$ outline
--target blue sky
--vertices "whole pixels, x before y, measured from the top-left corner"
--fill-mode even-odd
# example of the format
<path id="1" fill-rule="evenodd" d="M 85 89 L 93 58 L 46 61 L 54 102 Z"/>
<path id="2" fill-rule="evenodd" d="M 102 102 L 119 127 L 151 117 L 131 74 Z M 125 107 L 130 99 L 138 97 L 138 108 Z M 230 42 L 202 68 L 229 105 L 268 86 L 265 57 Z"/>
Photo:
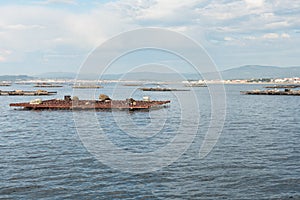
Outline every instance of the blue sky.
<path id="1" fill-rule="evenodd" d="M 45 72 L 77 72 L 89 53 L 104 41 L 122 32 L 145 27 L 158 27 L 176 31 L 192 38 L 201 44 L 207 51 L 220 70 L 251 64 L 282 66 L 300 66 L 300 0 L 174 0 L 134 0 L 96 1 L 74 0 L 1 0 L 0 5 L 0 74 L 37 74 Z"/>

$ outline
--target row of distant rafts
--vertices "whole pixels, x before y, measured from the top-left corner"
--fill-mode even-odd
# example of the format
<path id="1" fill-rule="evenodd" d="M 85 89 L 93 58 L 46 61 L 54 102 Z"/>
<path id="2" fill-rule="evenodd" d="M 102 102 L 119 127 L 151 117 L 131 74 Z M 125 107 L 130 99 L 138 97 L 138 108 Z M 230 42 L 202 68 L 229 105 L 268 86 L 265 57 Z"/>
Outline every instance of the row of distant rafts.
<path id="1" fill-rule="evenodd" d="M 10 91 L 1 91 L 0 89 L 0 95 L 3 96 L 38 96 L 49 95 L 53 95 L 57 93 L 58 92 L 51 92 L 43 90 L 29 91 L 18 90 Z"/>

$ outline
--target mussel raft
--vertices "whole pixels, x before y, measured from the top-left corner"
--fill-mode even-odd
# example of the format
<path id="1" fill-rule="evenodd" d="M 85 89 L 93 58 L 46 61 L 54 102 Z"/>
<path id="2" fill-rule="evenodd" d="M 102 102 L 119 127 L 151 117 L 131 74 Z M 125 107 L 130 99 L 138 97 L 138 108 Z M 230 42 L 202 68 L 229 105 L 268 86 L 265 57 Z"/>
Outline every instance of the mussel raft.
<path id="1" fill-rule="evenodd" d="M 239 93 L 246 95 L 285 95 L 296 96 L 300 96 L 300 90 L 296 90 L 286 89 L 285 90 L 281 91 L 283 90 L 256 90 L 246 91 L 242 91 Z"/>
<path id="2" fill-rule="evenodd" d="M 57 94 L 56 90 L 55 92 L 45 91 L 45 90 L 29 91 L 18 90 L 10 91 L 1 91 L 0 89 L 0 96 L 44 96 L 53 95 Z"/>
<path id="3" fill-rule="evenodd" d="M 154 101 L 147 98 L 142 99 L 144 100 L 135 100 L 131 98 L 124 100 L 111 100 L 109 97 L 101 98 L 98 100 L 79 100 L 78 97 L 73 97 L 73 99 L 69 96 L 66 95 L 64 99 L 54 99 L 42 101 L 41 99 L 37 99 L 30 102 L 20 103 L 11 103 L 10 106 L 13 107 L 21 107 L 25 109 L 34 110 L 87 110 L 114 109 L 136 110 L 148 109 L 152 107 L 155 107 L 170 103 L 170 100 L 162 101 Z"/>

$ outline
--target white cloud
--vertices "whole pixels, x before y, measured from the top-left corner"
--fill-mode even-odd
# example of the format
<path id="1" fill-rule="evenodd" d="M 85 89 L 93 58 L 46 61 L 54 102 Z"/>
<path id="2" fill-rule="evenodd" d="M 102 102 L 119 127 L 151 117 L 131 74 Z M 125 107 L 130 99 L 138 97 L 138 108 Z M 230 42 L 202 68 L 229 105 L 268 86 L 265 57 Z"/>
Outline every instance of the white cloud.
<path id="1" fill-rule="evenodd" d="M 281 36 L 281 38 L 290 38 L 290 35 L 286 33 L 282 33 Z"/>
<path id="2" fill-rule="evenodd" d="M 186 9 L 190 11 L 193 9 L 189 9 L 198 1 L 192 0 L 188 0 L 184 1 L 180 0 L 174 0 L 170 2 L 170 0 L 161 0 L 156 2 L 154 5 L 150 6 L 146 9 L 143 9 L 139 17 L 138 15 L 138 19 L 153 19 L 157 20 L 157 19 L 161 20 L 162 18 L 169 17 L 177 18 L 181 16 L 181 12 L 185 10 Z M 187 14 L 186 11 L 185 14 Z"/>
<path id="3" fill-rule="evenodd" d="M 248 7 L 252 8 L 261 7 L 264 5 L 264 0 L 244 0 Z"/>
<path id="4" fill-rule="evenodd" d="M 9 55 L 13 52 L 10 50 L 4 49 L 0 51 L 2 53 L 6 55 Z"/>
<path id="5" fill-rule="evenodd" d="M 0 62 L 4 62 L 6 60 L 4 56 L 0 55 Z"/>
<path id="6" fill-rule="evenodd" d="M 249 40 L 256 40 L 258 38 L 254 36 L 245 36 L 244 39 Z"/>
<path id="7" fill-rule="evenodd" d="M 119 33 L 139 27 L 161 27 L 166 28 L 184 33 L 209 46 L 211 41 L 218 41 L 218 49 L 223 45 L 242 46 L 246 44 L 254 45 L 264 40 L 268 43 L 290 38 L 295 39 L 296 30 L 300 25 L 300 0 L 294 0 L 292 4 L 282 0 L 271 1 L 267 0 L 189 0 L 185 1 L 177 0 L 118 0 L 105 3 L 95 3 L 72 0 L 50 0 L 38 1 L 32 0 L 36 2 L 23 5 L 0 6 L 0 43 L 2 49 L 12 49 L 12 54 L 8 56 L 0 52 L 1 60 L 14 58 L 21 61 L 29 53 L 56 55 L 62 54 L 69 55 L 85 54 L 102 42 Z M 84 5 L 83 7 L 77 6 L 72 5 Z"/>
<path id="8" fill-rule="evenodd" d="M 241 16 L 245 14 L 245 7 L 242 2 L 238 1 L 234 1 L 232 2 L 226 3 L 215 1 L 212 2 L 204 7 L 199 7 L 201 8 L 196 9 L 197 13 L 201 16 L 203 16 L 212 20 L 227 20 L 235 18 Z"/>
<path id="9" fill-rule="evenodd" d="M 10 50 L 4 49 L 0 49 L 0 62 L 4 62 L 7 61 L 8 56 L 11 55 L 12 51 Z"/>
<path id="10" fill-rule="evenodd" d="M 86 12 L 79 14 L 66 10 L 60 10 L 45 6 L 4 6 L 0 7 L 0 43 L 2 48 L 14 49 L 14 54 L 23 54 L 23 56 L 18 56 L 18 61 L 21 57 L 25 57 L 25 54 L 33 52 L 40 52 L 65 51 L 86 52 L 91 50 L 105 40 L 120 32 L 132 27 L 127 20 L 127 19 L 117 13 L 107 11 L 105 6 L 95 8 Z M 20 14 L 15 15 L 15 11 Z"/>
<path id="11" fill-rule="evenodd" d="M 46 0 L 44 1 L 37 1 L 34 3 L 42 5 L 54 4 L 58 4 L 56 3 L 61 4 L 67 4 L 78 5 L 78 3 L 74 0 Z"/>
<path id="12" fill-rule="evenodd" d="M 278 29 L 288 27 L 290 25 L 288 21 L 280 21 L 276 22 L 272 22 L 265 25 L 267 26 L 264 26 L 268 29 Z"/>
<path id="13" fill-rule="evenodd" d="M 231 41 L 235 40 L 231 37 L 226 36 L 225 38 L 224 36 L 224 40 L 227 41 Z"/>
<path id="14" fill-rule="evenodd" d="M 264 34 L 263 37 L 265 39 L 275 39 L 279 38 L 279 34 L 275 33 L 266 33 L 268 34 Z"/>
<path id="15" fill-rule="evenodd" d="M 185 0 L 187 1 L 178 0 L 121 0 L 117 1 L 113 1 L 106 4 L 107 11 L 115 12 L 121 15 L 126 18 L 131 19 L 133 23 L 146 25 L 151 26 L 175 26 L 179 24 L 188 24 L 194 20 L 195 11 L 194 6 L 201 2 L 205 0 Z"/>
<path id="16" fill-rule="evenodd" d="M 275 2 L 259 0 L 225 1 L 212 0 L 207 5 L 197 8 L 198 18 L 199 22 L 203 21 L 206 23 L 198 23 L 212 30 L 223 32 L 228 34 L 232 33 L 237 34 L 243 33 L 248 34 L 252 32 L 284 32 L 289 29 L 299 27 L 300 23 L 299 19 L 300 17 L 300 3 L 298 7 L 293 4 L 289 8 L 284 0 L 275 0 L 281 3 L 276 6 Z M 300 0 L 296 1 L 300 2 Z"/>
<path id="17" fill-rule="evenodd" d="M 264 34 L 262 38 L 267 39 L 277 39 L 281 38 L 285 39 L 290 38 L 290 35 L 286 33 L 279 34 L 277 33 L 266 33 L 268 34 Z"/>
<path id="18" fill-rule="evenodd" d="M 38 25 L 33 25 L 17 24 L 11 24 L 9 25 L 0 25 L 0 28 L 4 29 L 13 30 L 19 31 L 21 30 L 36 29 L 41 29 L 45 27 Z"/>
<path id="19" fill-rule="evenodd" d="M 184 33 L 189 31 L 189 27 L 187 26 L 176 26 L 174 27 L 170 27 L 169 29 L 173 31 L 178 32 Z"/>

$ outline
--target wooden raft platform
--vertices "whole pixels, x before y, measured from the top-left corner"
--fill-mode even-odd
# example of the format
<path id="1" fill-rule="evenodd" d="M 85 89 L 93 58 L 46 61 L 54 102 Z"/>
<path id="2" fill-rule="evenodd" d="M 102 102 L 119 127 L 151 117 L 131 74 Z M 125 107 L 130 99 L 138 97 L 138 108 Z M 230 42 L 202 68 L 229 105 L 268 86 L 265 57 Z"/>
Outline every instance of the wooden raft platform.
<path id="1" fill-rule="evenodd" d="M 250 95 L 287 95 L 296 96 L 300 96 L 300 90 L 293 90 L 295 91 L 288 89 L 283 90 L 285 91 L 275 90 L 257 90 L 245 91 L 241 91 L 241 94 Z"/>
<path id="2" fill-rule="evenodd" d="M 34 85 L 34 87 L 39 87 L 46 88 L 50 87 L 51 88 L 63 87 L 64 86 L 55 84 L 41 83 L 36 83 L 38 84 Z"/>
<path id="3" fill-rule="evenodd" d="M 296 88 L 300 88 L 300 85 L 276 85 L 272 86 L 265 86 L 265 88 L 275 88 L 273 89 L 279 88 L 277 89 L 281 88 L 286 89 L 291 88 L 289 89 Z"/>
<path id="4" fill-rule="evenodd" d="M 46 109 L 55 110 L 77 110 L 110 109 L 120 109 L 135 110 L 148 109 L 155 106 L 160 106 L 171 102 L 169 100 L 165 101 L 141 101 L 143 100 L 137 101 L 132 99 L 122 100 L 107 100 L 103 101 L 99 100 L 66 100 L 50 99 L 52 100 L 38 101 L 38 100 L 30 102 L 20 103 L 11 103 L 10 106 L 13 107 L 21 107 L 25 109 L 34 110 L 48 110 Z"/>
<path id="5" fill-rule="evenodd" d="M 0 86 L 4 86 L 7 87 L 12 85 L 9 83 L 0 83 Z"/>

